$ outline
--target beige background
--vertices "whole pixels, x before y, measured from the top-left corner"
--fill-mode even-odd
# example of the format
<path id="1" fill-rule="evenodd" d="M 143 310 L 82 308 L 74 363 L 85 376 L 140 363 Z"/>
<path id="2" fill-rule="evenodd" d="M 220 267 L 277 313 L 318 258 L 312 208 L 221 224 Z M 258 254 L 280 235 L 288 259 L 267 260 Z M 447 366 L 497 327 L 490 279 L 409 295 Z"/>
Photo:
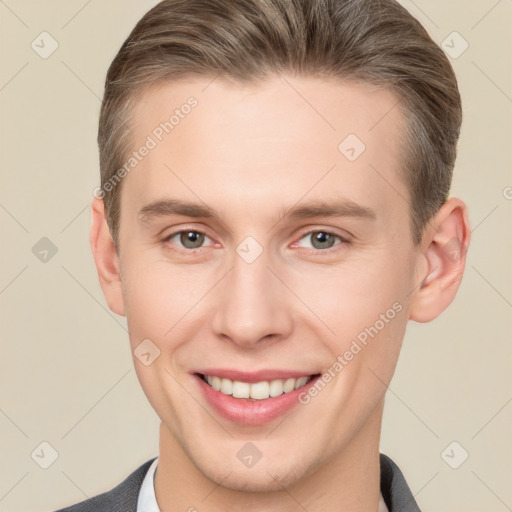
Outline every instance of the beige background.
<path id="1" fill-rule="evenodd" d="M 108 65 L 136 21 L 156 1 L 140 0 L 67 0 L 53 1 L 1 0 L 0 5 L 0 42 L 1 174 L 0 207 L 2 262 L 0 266 L 1 346 L 0 369 L 0 512 L 48 512 L 112 488 L 143 462 L 158 453 L 158 420 L 138 385 L 130 353 L 124 319 L 109 312 L 99 287 L 88 243 L 89 209 L 93 188 L 99 184 L 96 142 L 97 120 L 104 78 Z M 470 44 L 468 50 L 452 61 L 458 76 L 464 104 L 465 117 L 452 193 L 468 202 L 473 233 L 464 280 L 455 302 L 440 318 L 429 324 L 410 323 L 398 368 L 387 395 L 381 449 L 399 464 L 423 511 L 504 511 L 512 508 L 512 342 L 511 338 L 512 298 L 512 172 L 512 73 L 510 64 L 512 8 L 511 0 L 403 0 L 403 4 L 421 21 L 438 44 L 455 30 Z M 60 47 L 45 60 L 30 46 L 43 30 L 49 32 Z M 32 247 L 43 237 L 48 237 L 59 251 L 44 264 L 33 254 Z M 35 462 L 44 440 L 58 452 L 58 459 L 46 470 Z M 470 457 L 457 469 L 450 468 L 440 454 L 453 441 L 457 441 L 452 460 L 466 450 Z M 456 38 L 452 46 L 457 50 L 462 42 Z"/>

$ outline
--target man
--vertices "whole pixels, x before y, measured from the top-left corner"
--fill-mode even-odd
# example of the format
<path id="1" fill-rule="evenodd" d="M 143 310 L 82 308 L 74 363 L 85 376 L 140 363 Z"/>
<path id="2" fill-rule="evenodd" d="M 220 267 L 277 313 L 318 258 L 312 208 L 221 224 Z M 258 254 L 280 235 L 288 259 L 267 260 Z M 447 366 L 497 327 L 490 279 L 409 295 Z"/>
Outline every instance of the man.
<path id="1" fill-rule="evenodd" d="M 164 0 L 143 17 L 125 42 L 108 71 L 99 127 L 101 182 L 92 206 L 91 243 L 103 292 L 111 310 L 127 318 L 135 367 L 142 387 L 161 420 L 159 457 L 146 462 L 114 490 L 64 510 L 69 511 L 350 511 L 415 511 L 420 510 L 397 465 L 378 451 L 385 392 L 393 374 L 408 321 L 427 322 L 437 317 L 452 301 L 461 282 L 470 235 L 466 204 L 448 196 L 461 121 L 461 106 L 456 80 L 449 62 L 418 22 L 393 0 Z"/>

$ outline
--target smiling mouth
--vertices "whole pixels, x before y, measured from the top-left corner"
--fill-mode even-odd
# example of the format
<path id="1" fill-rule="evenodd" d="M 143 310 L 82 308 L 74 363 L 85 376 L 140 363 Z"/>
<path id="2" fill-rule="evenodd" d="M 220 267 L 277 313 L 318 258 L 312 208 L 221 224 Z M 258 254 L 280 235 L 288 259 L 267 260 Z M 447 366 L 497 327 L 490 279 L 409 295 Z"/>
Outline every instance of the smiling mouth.
<path id="1" fill-rule="evenodd" d="M 251 383 L 223 378 L 216 376 L 201 374 L 197 374 L 200 378 L 216 391 L 226 395 L 241 399 L 263 400 L 289 393 L 306 385 L 314 378 L 321 374 L 317 374 L 295 378 L 277 379 L 268 381 L 252 382 Z"/>

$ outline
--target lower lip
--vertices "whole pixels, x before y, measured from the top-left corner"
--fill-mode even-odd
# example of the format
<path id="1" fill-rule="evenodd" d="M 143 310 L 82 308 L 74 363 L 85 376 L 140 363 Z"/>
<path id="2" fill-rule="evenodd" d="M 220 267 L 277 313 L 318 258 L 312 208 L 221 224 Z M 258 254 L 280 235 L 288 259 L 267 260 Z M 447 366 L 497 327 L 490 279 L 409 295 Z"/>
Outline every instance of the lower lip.
<path id="1" fill-rule="evenodd" d="M 216 390 L 205 382 L 201 376 L 195 374 L 193 376 L 196 380 L 204 397 L 207 401 L 216 411 L 222 417 L 238 424 L 256 426 L 265 424 L 285 414 L 299 403 L 298 398 L 301 393 L 306 392 L 309 387 L 313 385 L 320 376 L 315 376 L 305 385 L 288 393 L 284 393 L 276 397 L 270 397 L 267 399 L 259 400 L 240 398 L 235 398 L 230 395 L 226 395 Z"/>

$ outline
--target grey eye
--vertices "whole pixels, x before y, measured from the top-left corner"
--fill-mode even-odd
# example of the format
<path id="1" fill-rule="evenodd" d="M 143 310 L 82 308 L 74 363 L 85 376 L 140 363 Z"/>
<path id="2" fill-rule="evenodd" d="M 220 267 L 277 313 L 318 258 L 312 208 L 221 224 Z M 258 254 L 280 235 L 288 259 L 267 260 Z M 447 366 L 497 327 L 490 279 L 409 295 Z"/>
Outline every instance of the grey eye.
<path id="1" fill-rule="evenodd" d="M 200 248 L 203 244 L 205 239 L 208 238 L 205 234 L 195 231 L 185 230 L 187 231 L 181 231 L 173 235 L 170 239 L 171 241 L 177 237 L 179 241 L 179 245 L 187 249 L 193 249 Z"/>
<path id="2" fill-rule="evenodd" d="M 314 231 L 305 235 L 302 239 L 307 239 L 311 240 L 310 247 L 317 250 L 328 249 L 332 248 L 335 244 L 337 239 L 342 240 L 340 236 L 324 231 Z"/>

